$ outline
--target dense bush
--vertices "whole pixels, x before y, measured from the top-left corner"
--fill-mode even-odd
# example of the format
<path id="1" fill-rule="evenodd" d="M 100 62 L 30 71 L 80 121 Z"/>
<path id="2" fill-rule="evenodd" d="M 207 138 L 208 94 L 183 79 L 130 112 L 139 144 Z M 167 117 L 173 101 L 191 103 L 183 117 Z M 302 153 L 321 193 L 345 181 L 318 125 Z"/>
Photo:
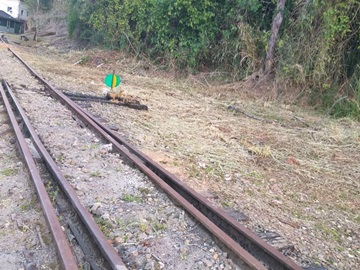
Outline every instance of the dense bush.
<path id="1" fill-rule="evenodd" d="M 202 0 L 69 0 L 69 11 L 68 16 L 69 34 L 91 43 L 117 49 L 126 49 L 136 55 L 145 54 L 158 63 L 183 70 L 197 71 L 203 68 L 215 68 L 227 72 L 235 79 L 239 79 L 261 69 L 265 56 L 273 18 L 276 13 L 277 0 Z M 336 0 L 287 0 L 283 13 L 284 19 L 278 40 L 276 55 L 276 80 L 288 88 L 305 89 L 302 93 L 311 99 L 314 104 L 331 108 L 331 113 L 342 115 L 359 111 L 360 93 L 359 79 L 360 59 L 360 18 L 359 14 L 360 0 Z M 358 117 L 360 113 L 355 113 Z"/>
<path id="2" fill-rule="evenodd" d="M 27 6 L 31 13 L 33 13 L 33 14 L 40 11 L 46 11 L 50 10 L 52 6 L 54 1 L 52 0 L 23 0 L 23 1 Z"/>
<path id="3" fill-rule="evenodd" d="M 287 23 L 283 29 L 281 39 L 278 46 L 277 59 L 277 79 L 281 82 L 293 87 L 304 89 L 304 95 L 307 91 L 311 104 L 331 109 L 330 113 L 339 116 L 351 115 L 360 119 L 360 18 L 360 1 L 356 0 L 338 1 L 334 0 L 326 1 L 315 0 L 313 1 L 300 1 L 294 8 L 288 17 Z"/>
<path id="4" fill-rule="evenodd" d="M 275 4 L 270 1 L 244 0 L 233 0 L 229 1 L 211 0 L 200 1 L 190 0 L 109 0 L 69 0 L 69 14 L 68 19 L 70 36 L 77 32 L 76 36 L 83 40 L 99 43 L 112 48 L 127 48 L 136 54 L 144 53 L 160 62 L 171 64 L 178 68 L 189 68 L 194 71 L 203 66 L 220 66 L 225 69 L 243 76 L 257 69 L 263 54 Z"/>

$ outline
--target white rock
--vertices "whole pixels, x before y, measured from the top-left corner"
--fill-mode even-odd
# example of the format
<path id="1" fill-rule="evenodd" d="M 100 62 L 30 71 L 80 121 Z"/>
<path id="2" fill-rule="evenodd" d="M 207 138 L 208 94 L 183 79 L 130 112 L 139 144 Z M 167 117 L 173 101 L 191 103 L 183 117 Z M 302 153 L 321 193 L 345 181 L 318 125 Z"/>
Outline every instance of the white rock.
<path id="1" fill-rule="evenodd" d="M 90 212 L 95 213 L 97 209 L 101 207 L 101 203 L 97 202 L 98 203 L 94 203 L 91 208 L 90 211 Z"/>

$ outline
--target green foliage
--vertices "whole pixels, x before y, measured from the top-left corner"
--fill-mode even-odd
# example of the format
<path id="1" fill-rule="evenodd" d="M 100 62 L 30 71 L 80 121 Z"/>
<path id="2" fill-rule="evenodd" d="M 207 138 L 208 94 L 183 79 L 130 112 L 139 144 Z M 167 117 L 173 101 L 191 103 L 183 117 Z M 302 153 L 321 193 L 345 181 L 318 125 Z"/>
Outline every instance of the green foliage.
<path id="1" fill-rule="evenodd" d="M 1 173 L 2 175 L 7 176 L 12 176 L 17 174 L 18 172 L 18 170 L 16 169 L 10 168 L 8 168 L 1 171 Z"/>
<path id="2" fill-rule="evenodd" d="M 68 8 L 67 18 L 68 26 L 68 32 L 70 37 L 74 37 L 74 33 L 81 24 L 79 12 L 77 4 L 77 1 L 70 1 Z"/>
<path id="3" fill-rule="evenodd" d="M 166 224 L 162 222 L 154 221 L 153 220 L 152 227 L 155 232 L 158 232 L 165 231 L 167 228 Z"/>
<path id="4" fill-rule="evenodd" d="M 205 69 L 219 69 L 231 75 L 235 79 L 241 79 L 260 69 L 264 60 L 271 31 L 272 20 L 277 12 L 277 0 L 231 0 L 227 1 L 213 0 L 196 1 L 190 0 L 69 0 L 68 19 L 69 35 L 84 41 L 109 48 L 127 50 L 135 55 L 144 54 L 154 61 L 154 63 L 168 69 L 184 70 L 194 72 Z M 330 113 L 337 116 L 357 114 L 359 101 L 358 78 L 360 59 L 360 0 L 354 0 L 314 0 L 310 1 L 300 0 L 287 0 L 283 13 L 284 19 L 278 39 L 276 55 L 276 81 L 289 89 L 304 89 L 311 103 L 328 111 L 331 107 Z M 340 97 L 346 97 L 336 103 Z"/>
<path id="5" fill-rule="evenodd" d="M 24 2 L 27 6 L 31 12 L 33 14 L 38 11 L 46 11 L 50 10 L 53 4 L 53 0 L 24 0 Z"/>
<path id="6" fill-rule="evenodd" d="M 95 221 L 104 235 L 109 238 L 110 236 L 111 230 L 112 232 L 113 227 L 112 223 L 107 219 L 105 219 L 101 217 L 95 217 Z"/>
<path id="7" fill-rule="evenodd" d="M 85 65 L 87 63 L 91 60 L 90 56 L 84 55 L 86 56 L 82 56 L 80 59 L 79 65 L 80 64 L 81 65 Z"/>
<path id="8" fill-rule="evenodd" d="M 125 194 L 122 196 L 122 200 L 125 202 L 140 202 L 142 201 L 141 197 L 137 196 L 138 195 Z"/>
<path id="9" fill-rule="evenodd" d="M 357 68 L 350 81 L 349 81 L 342 87 L 337 87 L 333 90 L 331 95 L 328 95 L 326 99 L 322 98 L 324 107 L 329 108 L 328 111 L 330 114 L 336 117 L 350 117 L 356 120 L 360 120 L 360 65 L 358 65 Z M 340 88 L 341 91 L 337 90 Z M 339 97 L 337 96 L 342 95 Z"/>
<path id="10" fill-rule="evenodd" d="M 263 29 L 270 29 L 269 25 L 274 7 L 273 1 L 245 0 L 233 0 L 225 3 L 219 0 L 207 0 L 203 1 L 187 0 L 100 0 L 96 1 L 84 0 L 69 0 L 68 24 L 70 36 L 76 36 L 83 40 L 95 43 L 101 42 L 105 47 L 126 49 L 136 54 L 145 53 L 153 59 L 169 68 L 186 69 L 195 71 L 204 66 L 221 66 L 231 72 L 240 67 L 248 71 L 237 73 L 244 76 L 259 66 L 264 43 L 257 43 L 264 34 Z M 239 33 L 239 25 L 247 34 Z M 261 16 L 264 10 L 267 16 Z"/>
<path id="11" fill-rule="evenodd" d="M 67 10 L 68 32 L 70 37 L 75 37 L 81 41 L 90 42 L 96 45 L 101 44 L 102 40 L 101 36 L 101 33 L 97 33 L 93 27 L 87 22 L 94 9 L 91 1 L 77 0 L 68 0 Z"/>
<path id="12" fill-rule="evenodd" d="M 325 1 L 315 0 L 306 4 L 295 6 L 286 18 L 286 28 L 281 37 L 278 48 L 277 80 L 291 88 L 310 89 L 309 93 L 310 103 L 337 117 L 348 116 L 359 118 L 359 92 L 358 88 L 359 80 L 360 48 L 360 33 L 359 29 L 360 17 L 359 10 L 360 4 L 359 0 L 337 1 Z"/>

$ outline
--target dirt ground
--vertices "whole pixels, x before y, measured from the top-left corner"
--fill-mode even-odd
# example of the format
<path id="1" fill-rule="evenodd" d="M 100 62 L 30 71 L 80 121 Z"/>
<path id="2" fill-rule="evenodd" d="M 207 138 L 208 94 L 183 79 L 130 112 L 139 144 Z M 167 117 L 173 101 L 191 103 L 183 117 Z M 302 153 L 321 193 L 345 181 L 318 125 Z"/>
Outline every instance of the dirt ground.
<path id="1" fill-rule="evenodd" d="M 170 73 L 159 71 L 144 60 L 132 60 L 119 52 L 95 50 L 64 50 L 58 47 L 56 41 L 43 38 L 41 43 L 23 43 L 13 47 L 26 61 L 56 87 L 65 91 L 101 95 L 108 90 L 103 82 L 104 77 L 114 69 L 123 81 L 116 91 L 123 90 L 126 94 L 133 95 L 149 107 L 149 111 L 139 111 L 123 107 L 93 103 L 89 110 L 105 119 L 119 128 L 119 133 L 182 180 L 220 207 L 236 209 L 251 218 L 244 224 L 252 230 L 269 230 L 278 232 L 295 246 L 294 256 L 305 265 L 316 263 L 332 269 L 360 269 L 360 164 L 360 123 L 347 118 L 332 119 L 308 108 L 285 102 L 255 98 L 245 82 L 234 85 L 218 86 L 211 82 L 215 74 L 203 74 L 178 80 Z"/>

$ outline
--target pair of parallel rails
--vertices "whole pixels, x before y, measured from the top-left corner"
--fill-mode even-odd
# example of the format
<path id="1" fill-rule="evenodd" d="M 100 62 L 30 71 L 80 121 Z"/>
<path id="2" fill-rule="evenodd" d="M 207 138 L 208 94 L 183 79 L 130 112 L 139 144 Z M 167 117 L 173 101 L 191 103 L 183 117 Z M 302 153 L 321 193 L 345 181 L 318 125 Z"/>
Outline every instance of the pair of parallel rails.
<path id="1" fill-rule="evenodd" d="M 10 48 L 8 49 L 25 65 L 32 75 L 40 81 L 51 95 L 63 104 L 92 131 L 108 143 L 111 143 L 114 151 L 119 153 L 123 159 L 146 175 L 173 200 L 197 220 L 229 251 L 232 256 L 242 269 L 250 269 L 263 270 L 267 269 L 280 270 L 301 270 L 301 267 L 252 232 L 222 210 L 211 204 L 207 199 L 185 184 L 174 175 L 166 170 L 139 150 L 130 144 L 121 136 L 102 124 L 93 116 L 82 109 L 68 97 L 47 82 Z M 30 136 L 33 143 L 53 177 L 58 183 L 62 190 L 69 200 L 96 243 L 111 269 L 123 270 L 127 268 L 119 256 L 94 221 L 91 215 L 83 205 L 39 139 L 7 82 L 3 81 L 0 91 L 4 103 L 9 115 L 20 149 L 31 175 L 48 224 L 55 240 L 60 260 L 64 269 L 68 270 L 77 269 L 77 265 L 47 193 L 21 130 L 16 117 L 20 117 Z"/>

